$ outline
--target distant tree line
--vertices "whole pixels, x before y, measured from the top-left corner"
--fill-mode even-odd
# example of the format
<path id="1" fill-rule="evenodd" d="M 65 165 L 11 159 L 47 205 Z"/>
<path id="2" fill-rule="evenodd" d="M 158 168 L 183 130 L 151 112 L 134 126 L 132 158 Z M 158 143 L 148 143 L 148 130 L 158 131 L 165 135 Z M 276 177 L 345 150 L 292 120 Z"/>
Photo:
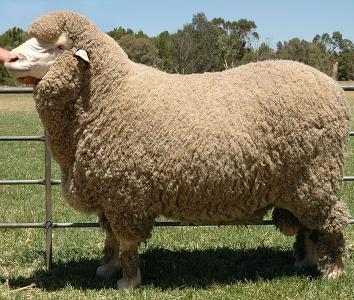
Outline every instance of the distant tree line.
<path id="1" fill-rule="evenodd" d="M 338 80 L 347 80 L 354 79 L 354 44 L 349 40 L 344 38 L 340 32 L 335 32 L 331 35 L 327 33 L 317 34 L 312 41 L 301 40 L 296 38 L 283 42 L 279 41 L 274 49 L 260 40 L 255 22 L 247 19 L 242 19 L 235 21 L 228 21 L 218 17 L 209 21 L 203 12 L 194 15 L 191 22 L 186 24 L 174 34 L 165 31 L 154 37 L 150 37 L 142 31 L 135 32 L 131 29 L 119 27 L 107 32 L 126 52 L 133 61 L 155 67 L 170 73 L 177 73 L 184 74 L 220 71 L 251 62 L 273 59 L 287 59 L 299 61 L 314 67 Z M 0 36 L 0 46 L 9 49 L 16 47 L 28 39 L 28 35 L 22 29 L 14 27 L 8 30 Z M 17 81 L 10 77 L 4 67 L 0 65 L 0 84 L 15 85 Z"/>

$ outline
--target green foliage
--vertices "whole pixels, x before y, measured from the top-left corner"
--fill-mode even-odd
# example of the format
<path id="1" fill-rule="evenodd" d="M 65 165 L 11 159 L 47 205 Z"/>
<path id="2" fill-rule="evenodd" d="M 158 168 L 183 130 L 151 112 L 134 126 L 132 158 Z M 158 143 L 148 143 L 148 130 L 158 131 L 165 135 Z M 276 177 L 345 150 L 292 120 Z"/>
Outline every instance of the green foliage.
<path id="1" fill-rule="evenodd" d="M 0 36 L 0 47 L 5 48 L 10 50 L 17 47 L 24 42 L 29 38 L 26 32 L 19 28 L 15 27 L 13 27 L 1 35 Z"/>
<path id="2" fill-rule="evenodd" d="M 129 58 L 135 62 L 145 64 L 151 66 L 157 67 L 160 61 L 159 52 L 153 39 L 154 38 L 150 38 L 141 30 L 136 33 L 131 29 L 125 29 L 121 27 L 118 27 L 106 33 L 110 36 L 119 43 L 119 44 L 128 55 Z"/>
<path id="3" fill-rule="evenodd" d="M 175 55 L 175 50 L 172 35 L 167 31 L 160 33 L 154 40 L 155 45 L 158 50 L 159 62 L 159 63 L 158 67 L 161 69 L 171 73 L 174 72 L 174 65 L 173 63 Z"/>
<path id="4" fill-rule="evenodd" d="M 130 59 L 136 62 L 152 66 L 157 66 L 159 61 L 158 50 L 155 45 L 153 41 L 145 37 L 137 37 L 133 35 L 129 34 L 122 37 L 118 42 L 119 44 L 128 55 Z"/>
<path id="5" fill-rule="evenodd" d="M 237 21 L 226 21 L 221 18 L 216 18 L 210 21 L 206 17 L 203 13 L 194 15 L 191 23 L 184 25 L 183 29 L 179 30 L 172 37 L 175 50 L 175 66 L 176 71 L 183 74 L 188 73 L 199 73 L 224 70 L 238 65 L 246 50 L 250 48 L 250 42 L 259 36 L 253 31 L 256 27 L 255 22 L 244 19 Z"/>
<path id="6" fill-rule="evenodd" d="M 262 42 L 258 49 L 257 54 L 258 52 L 258 58 L 261 60 L 268 59 L 274 56 L 273 51 L 273 50 L 269 45 L 264 42 Z"/>
<path id="7" fill-rule="evenodd" d="M 9 75 L 6 69 L 3 65 L 0 65 L 0 84 L 2 84 L 8 86 L 15 86 L 19 85 L 19 84 L 16 79 L 15 79 Z"/>
<path id="8" fill-rule="evenodd" d="M 193 16 L 192 23 L 185 25 L 183 29 L 179 31 L 179 34 L 174 37 L 174 42 L 179 52 L 186 50 L 189 54 L 190 68 L 184 70 L 180 73 L 200 73 L 220 70 L 220 54 L 221 50 L 218 37 L 220 36 L 218 27 L 207 19 L 204 13 L 200 13 Z M 184 55 L 182 53 L 178 53 L 179 57 Z M 179 71 L 182 71 L 179 65 L 178 67 Z"/>
<path id="9" fill-rule="evenodd" d="M 338 58 L 338 80 L 354 80 L 354 51 L 344 51 Z"/>
<path id="10" fill-rule="evenodd" d="M 115 28 L 111 31 L 110 31 L 106 33 L 114 39 L 114 40 L 118 41 L 124 36 L 127 34 L 127 30 L 123 28 L 121 26 L 117 28 Z"/>
<path id="11" fill-rule="evenodd" d="M 327 74 L 331 76 L 333 71 L 333 64 L 335 63 L 335 59 L 332 54 L 328 51 L 321 44 L 298 39 L 299 38 L 295 38 L 283 43 L 279 42 L 277 45 L 276 57 L 280 59 L 287 59 L 299 61 L 314 67 Z"/>
<path id="12" fill-rule="evenodd" d="M 131 29 L 130 28 L 126 29 L 120 26 L 121 27 L 115 28 L 111 31 L 110 31 L 106 33 L 114 39 L 114 40 L 118 41 L 122 38 L 127 35 L 129 35 L 133 36 L 137 38 L 148 38 L 148 36 L 142 31 L 141 30 L 136 33 Z"/>
<path id="13" fill-rule="evenodd" d="M 255 23 L 251 21 L 245 19 L 241 19 L 238 21 L 226 21 L 222 18 L 218 18 L 211 21 L 220 28 L 220 35 L 219 40 L 221 49 L 223 65 L 224 69 L 232 68 L 240 63 L 238 63 L 243 57 L 246 52 L 252 52 L 252 41 L 258 41 L 259 37 L 258 33 L 254 31 L 257 27 Z"/>
<path id="14" fill-rule="evenodd" d="M 354 46 L 352 42 L 348 39 L 344 39 L 341 33 L 337 31 L 333 33 L 331 37 L 328 33 L 324 33 L 321 35 L 316 35 L 313 40 L 313 42 L 321 47 L 322 51 L 326 53 L 329 56 L 333 66 L 335 66 L 336 70 L 334 68 L 333 70 L 335 77 L 339 80 L 347 80 L 354 79 L 354 67 L 353 63 L 354 53 Z"/>

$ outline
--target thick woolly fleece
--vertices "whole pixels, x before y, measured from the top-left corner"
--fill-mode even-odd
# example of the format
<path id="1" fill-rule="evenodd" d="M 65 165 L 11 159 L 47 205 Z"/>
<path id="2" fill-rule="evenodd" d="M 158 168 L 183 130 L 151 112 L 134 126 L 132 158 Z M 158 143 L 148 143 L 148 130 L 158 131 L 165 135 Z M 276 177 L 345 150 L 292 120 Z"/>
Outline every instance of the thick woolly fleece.
<path id="1" fill-rule="evenodd" d="M 29 34 L 50 42 L 64 32 L 73 40 L 74 49 L 61 55 L 35 89 L 38 110 L 49 133 L 52 153 L 62 168 L 64 196 L 71 205 L 84 212 L 104 213 L 114 233 L 121 238 L 139 242 L 149 237 L 155 216 L 161 215 L 192 223 L 208 223 L 247 222 L 260 219 L 269 207 L 276 206 L 290 211 L 305 227 L 331 233 L 341 233 L 348 223 L 349 215 L 345 206 L 336 196 L 340 187 L 349 126 L 349 110 L 342 90 L 333 80 L 313 68 L 292 61 L 270 61 L 253 63 L 223 72 L 189 75 L 173 75 L 131 62 L 116 42 L 84 18 L 76 14 L 60 12 L 42 16 L 32 24 Z M 72 54 L 79 49 L 85 49 L 92 63 L 87 64 Z"/>

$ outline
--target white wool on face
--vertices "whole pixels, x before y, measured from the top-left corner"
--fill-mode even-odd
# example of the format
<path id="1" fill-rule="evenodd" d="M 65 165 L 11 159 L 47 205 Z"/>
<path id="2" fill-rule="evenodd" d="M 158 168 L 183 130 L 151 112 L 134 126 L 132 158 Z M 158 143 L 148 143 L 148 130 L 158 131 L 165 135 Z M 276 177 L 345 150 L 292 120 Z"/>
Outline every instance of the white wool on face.
<path id="1" fill-rule="evenodd" d="M 55 47 L 52 43 L 46 43 L 35 38 L 32 38 L 27 41 L 11 51 L 12 54 L 17 54 L 18 60 L 11 62 L 6 62 L 5 66 L 10 74 L 15 78 L 24 77 L 32 77 L 42 79 L 47 72 L 57 56 L 59 54 L 63 52 L 63 50 Z"/>

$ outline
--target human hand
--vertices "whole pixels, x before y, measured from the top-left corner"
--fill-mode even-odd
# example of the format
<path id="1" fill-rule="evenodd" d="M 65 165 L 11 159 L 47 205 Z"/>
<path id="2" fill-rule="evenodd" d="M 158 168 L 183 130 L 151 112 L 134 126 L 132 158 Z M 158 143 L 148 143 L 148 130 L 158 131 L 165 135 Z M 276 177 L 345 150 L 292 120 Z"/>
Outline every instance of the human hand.
<path id="1" fill-rule="evenodd" d="M 1 48 L 0 49 L 0 64 L 4 64 L 8 59 L 9 55 L 10 52 L 8 50 Z"/>
<path id="2" fill-rule="evenodd" d="M 0 64 L 4 64 L 6 62 L 12 60 L 10 59 L 15 59 L 11 56 L 11 52 L 5 49 L 1 48 L 0 49 Z M 21 77 L 16 79 L 21 82 L 23 84 L 36 84 L 38 81 L 38 79 L 31 77 Z"/>

